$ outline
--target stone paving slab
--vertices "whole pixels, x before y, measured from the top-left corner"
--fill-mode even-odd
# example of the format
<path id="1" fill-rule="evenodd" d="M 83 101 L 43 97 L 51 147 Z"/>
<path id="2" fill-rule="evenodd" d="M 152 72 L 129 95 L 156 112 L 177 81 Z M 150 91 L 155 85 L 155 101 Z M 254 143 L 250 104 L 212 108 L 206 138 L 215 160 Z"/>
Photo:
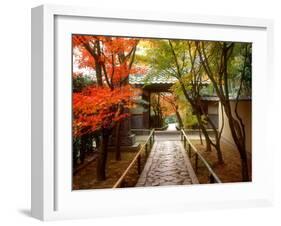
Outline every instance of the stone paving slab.
<path id="1" fill-rule="evenodd" d="M 172 185 L 176 185 L 199 184 L 198 180 L 191 165 L 190 161 L 184 150 L 182 145 L 180 141 L 167 140 L 165 141 L 156 141 L 151 151 L 145 166 L 136 185 L 137 187 L 144 186 L 153 186 Z"/>

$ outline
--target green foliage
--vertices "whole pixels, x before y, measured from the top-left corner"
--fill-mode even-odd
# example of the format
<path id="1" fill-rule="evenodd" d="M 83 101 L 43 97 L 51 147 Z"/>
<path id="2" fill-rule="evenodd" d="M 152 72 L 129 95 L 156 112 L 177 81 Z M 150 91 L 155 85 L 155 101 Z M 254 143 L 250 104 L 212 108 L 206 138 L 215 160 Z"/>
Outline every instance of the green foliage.
<path id="1" fill-rule="evenodd" d="M 170 46 L 169 40 L 150 40 L 152 47 L 146 49 L 144 58 L 146 58 L 146 63 L 148 63 L 150 67 L 149 75 L 148 75 L 147 80 L 149 83 L 149 79 L 154 76 L 159 76 L 159 75 L 168 77 L 170 76 L 174 77 L 178 77 L 177 68 L 173 53 Z M 188 73 L 187 56 L 187 41 L 175 40 L 177 41 L 170 41 L 173 46 L 178 62 L 180 65 L 180 69 L 182 74 Z"/>
<path id="2" fill-rule="evenodd" d="M 239 89 L 241 95 L 251 96 L 251 82 L 252 78 L 251 63 L 251 43 L 237 43 L 231 42 L 209 41 L 168 40 L 152 40 L 147 41 L 148 45 L 144 48 L 144 53 L 141 57 L 141 61 L 149 66 L 149 72 L 146 78 L 146 83 L 150 83 L 155 77 L 168 78 L 172 77 L 177 79 L 171 90 L 177 97 L 180 107 L 180 111 L 183 121 L 185 127 L 192 127 L 198 123 L 190 105 L 187 100 L 186 95 L 183 91 L 183 87 L 191 99 L 201 96 L 216 96 L 214 85 L 209 78 L 201 62 L 198 47 L 201 48 L 203 60 L 207 62 L 210 70 L 213 74 L 216 83 L 220 83 L 221 89 L 225 92 L 224 84 L 228 83 L 228 96 L 236 96 Z M 227 56 L 227 77 L 222 76 L 224 66 L 222 63 L 222 59 L 224 48 L 230 49 Z M 202 116 L 203 123 L 206 123 L 206 119 Z M 242 85 L 240 91 L 241 78 L 243 78 Z"/>
<path id="3" fill-rule="evenodd" d="M 183 94 L 182 89 L 179 83 L 180 82 L 176 82 L 171 88 L 170 90 L 177 96 L 177 99 L 179 107 L 179 112 L 182 118 L 184 128 L 191 128 L 197 125 L 198 123 L 196 116 L 193 113 L 193 112 L 192 108 L 190 104 L 185 98 Z"/>
<path id="4" fill-rule="evenodd" d="M 170 115 L 166 117 L 165 118 L 165 123 L 168 124 L 172 123 L 176 123 L 177 119 L 175 114 L 171 115 Z"/>
<path id="5" fill-rule="evenodd" d="M 251 96 L 252 66 L 251 58 L 252 48 L 252 43 L 224 42 L 200 42 L 201 49 L 204 56 L 207 61 L 210 68 L 217 83 L 219 84 L 219 79 L 220 73 L 223 69 L 224 65 L 223 65 L 221 60 L 223 53 L 223 48 L 230 48 L 227 63 L 227 80 L 229 91 L 230 96 L 236 97 L 240 86 L 241 79 L 243 80 L 242 83 L 241 95 L 247 96 Z M 222 77 L 222 85 L 226 82 L 224 77 Z"/>
<path id="6" fill-rule="evenodd" d="M 234 47 L 233 54 L 234 55 L 230 58 L 228 70 L 230 77 L 235 84 L 234 91 L 236 95 L 240 85 L 241 79 L 243 80 L 242 82 L 242 86 L 241 95 L 244 96 L 251 96 L 252 78 L 252 44 L 248 43 L 236 43 Z"/>
<path id="7" fill-rule="evenodd" d="M 210 84 L 203 86 L 201 90 L 200 91 L 200 95 L 203 96 L 216 96 L 216 95 L 213 84 L 211 82 Z"/>
<path id="8" fill-rule="evenodd" d="M 193 128 L 193 127 L 198 125 L 198 122 L 196 116 L 192 114 L 192 112 L 191 108 L 187 108 L 183 109 L 183 111 L 182 116 L 183 114 L 183 120 L 184 128 Z"/>
<path id="9" fill-rule="evenodd" d="M 81 75 L 75 75 L 77 76 L 73 76 L 72 82 L 73 86 L 73 92 L 79 92 L 86 87 L 90 85 L 93 85 L 94 83 L 93 79 L 89 76 Z"/>

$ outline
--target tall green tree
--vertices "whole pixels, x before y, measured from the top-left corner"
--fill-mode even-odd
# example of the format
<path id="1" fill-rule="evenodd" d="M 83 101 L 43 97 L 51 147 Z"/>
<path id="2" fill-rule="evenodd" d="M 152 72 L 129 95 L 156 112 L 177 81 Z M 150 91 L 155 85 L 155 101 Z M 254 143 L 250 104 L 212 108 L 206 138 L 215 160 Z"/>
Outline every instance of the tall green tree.
<path id="1" fill-rule="evenodd" d="M 224 162 L 221 150 L 220 141 L 221 135 L 221 131 L 218 132 L 216 127 L 209 117 L 207 112 L 204 112 L 201 91 L 204 86 L 204 78 L 203 69 L 199 62 L 197 46 L 196 46 L 194 41 L 178 40 L 152 40 L 154 48 L 150 48 L 147 52 L 147 57 L 150 64 L 151 65 L 150 76 L 159 76 L 173 77 L 177 79 L 177 85 L 176 89 L 180 90 L 188 103 L 191 105 L 195 114 L 199 125 L 205 137 L 206 145 L 206 150 L 210 151 L 212 146 L 216 149 L 218 162 L 222 164 Z M 210 124 L 215 134 L 215 142 L 211 139 L 207 131 L 207 125 Z"/>
<path id="2" fill-rule="evenodd" d="M 220 100 L 223 109 L 228 119 L 230 130 L 240 156 L 241 162 L 241 172 L 243 181 L 249 181 L 250 179 L 248 165 L 246 146 L 246 140 L 245 125 L 242 118 L 238 112 L 238 108 L 239 100 L 241 95 L 251 95 L 251 78 L 252 74 L 251 69 L 251 51 L 252 45 L 248 43 L 218 42 L 198 42 L 196 44 L 199 54 L 200 63 L 204 69 L 205 73 L 207 74 L 213 85 L 216 93 Z M 235 99 L 235 106 L 231 105 L 231 99 Z M 235 83 L 233 89 L 231 84 Z"/>

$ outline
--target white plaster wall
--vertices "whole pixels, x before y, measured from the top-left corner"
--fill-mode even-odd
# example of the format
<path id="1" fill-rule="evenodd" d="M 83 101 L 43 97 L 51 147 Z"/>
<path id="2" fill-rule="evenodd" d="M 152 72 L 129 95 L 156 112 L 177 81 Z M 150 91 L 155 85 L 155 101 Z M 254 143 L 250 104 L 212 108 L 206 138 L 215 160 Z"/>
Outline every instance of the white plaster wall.
<path id="1" fill-rule="evenodd" d="M 246 143 L 246 148 L 248 153 L 251 153 L 252 149 L 252 104 L 251 100 L 241 100 L 238 104 L 238 113 L 241 118 L 242 118 L 244 125 L 245 123 Z M 223 113 L 224 119 L 224 126 L 222 134 L 223 139 L 228 142 L 234 145 L 235 146 L 231 133 L 227 116 Z M 219 128 L 223 127 L 222 126 L 222 118 L 221 107 L 221 103 L 219 103 Z M 235 101 L 231 101 L 231 105 L 232 111 L 235 115 L 234 111 L 235 109 Z"/>

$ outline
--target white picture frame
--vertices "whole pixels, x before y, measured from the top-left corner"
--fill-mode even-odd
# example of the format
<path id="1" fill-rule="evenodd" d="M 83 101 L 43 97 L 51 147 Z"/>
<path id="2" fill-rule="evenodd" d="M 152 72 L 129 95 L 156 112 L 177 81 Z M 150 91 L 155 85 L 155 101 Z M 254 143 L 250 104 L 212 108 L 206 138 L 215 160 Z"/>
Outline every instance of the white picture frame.
<path id="1" fill-rule="evenodd" d="M 273 150 L 269 149 L 269 145 L 266 136 L 268 128 L 264 119 L 269 117 L 265 107 L 271 103 L 265 100 L 272 91 L 266 89 L 266 84 L 272 84 L 273 80 L 272 66 L 273 50 L 273 24 L 272 20 L 245 18 L 176 14 L 164 12 L 163 13 L 122 11 L 51 5 L 44 5 L 32 9 L 32 187 L 31 213 L 33 217 L 43 220 L 49 220 L 93 217 L 180 211 L 215 208 L 249 207 L 271 205 L 273 201 L 273 179 L 268 176 L 273 167 Z M 68 175 L 71 163 L 62 163 L 60 156 L 71 152 L 67 145 L 60 139 L 56 138 L 62 134 L 66 137 L 66 143 L 71 139 L 67 117 L 65 122 L 60 115 L 70 114 L 69 109 L 69 102 L 64 106 L 63 104 L 69 94 L 71 74 L 63 76 L 56 76 L 71 71 L 69 65 L 71 56 L 66 60 L 64 68 L 60 68 L 57 64 L 62 57 L 69 56 L 69 41 L 61 42 L 72 33 L 90 33 L 85 23 L 95 24 L 100 33 L 108 34 L 149 37 L 182 37 L 194 39 L 221 39 L 233 41 L 245 40 L 253 42 L 253 85 L 253 181 L 249 183 L 240 183 L 230 184 L 182 186 L 154 188 L 113 189 L 86 191 L 72 191 L 69 187 L 69 181 L 72 175 Z M 193 31 L 186 37 L 186 28 Z M 59 51 L 64 44 L 66 51 Z M 221 32 L 221 36 L 217 36 L 219 31 Z"/>

